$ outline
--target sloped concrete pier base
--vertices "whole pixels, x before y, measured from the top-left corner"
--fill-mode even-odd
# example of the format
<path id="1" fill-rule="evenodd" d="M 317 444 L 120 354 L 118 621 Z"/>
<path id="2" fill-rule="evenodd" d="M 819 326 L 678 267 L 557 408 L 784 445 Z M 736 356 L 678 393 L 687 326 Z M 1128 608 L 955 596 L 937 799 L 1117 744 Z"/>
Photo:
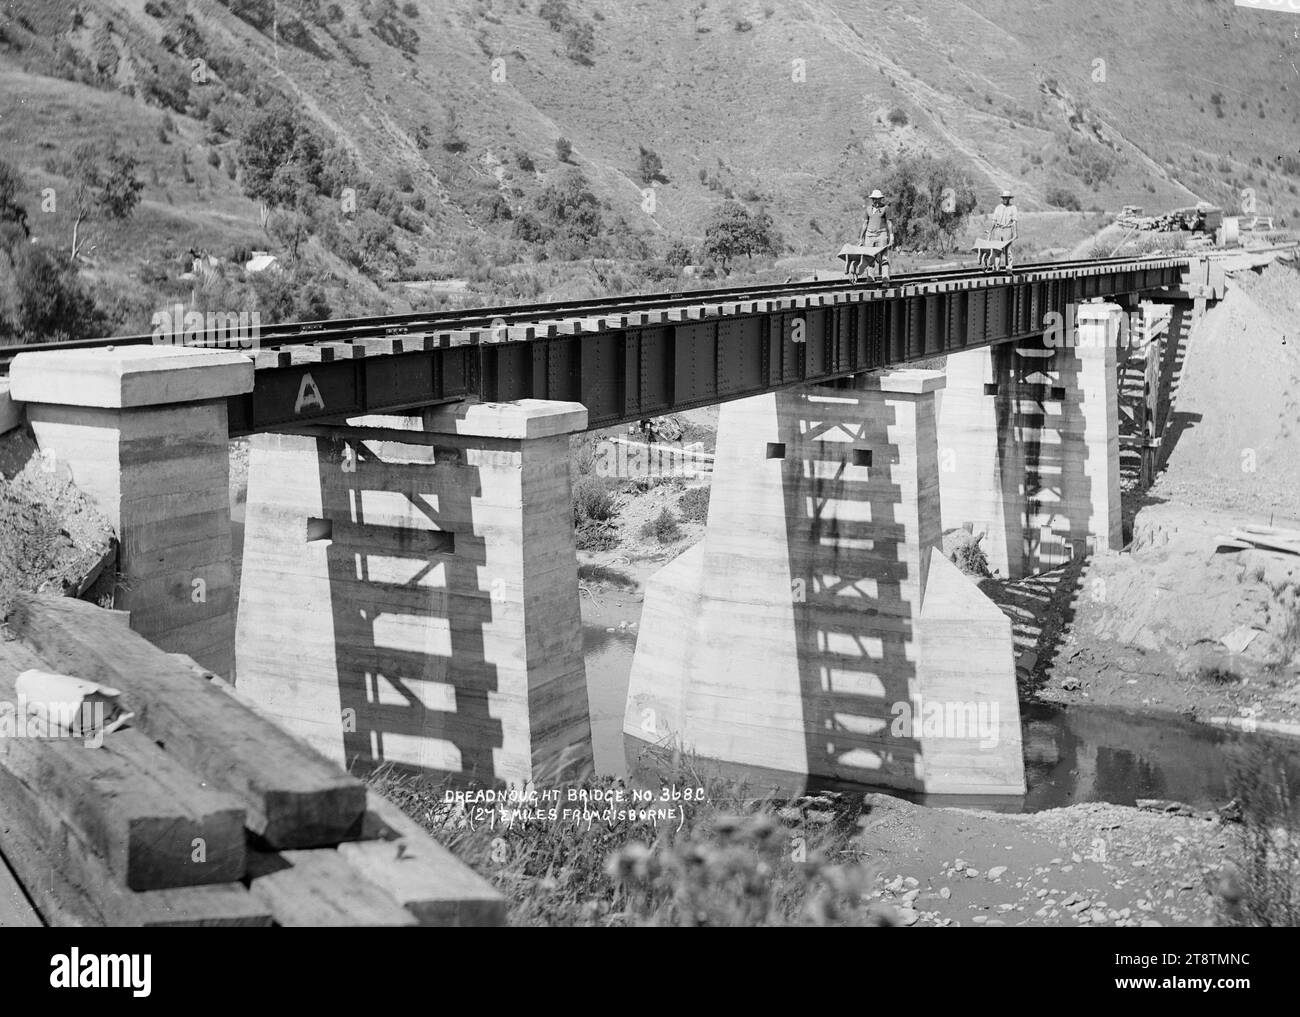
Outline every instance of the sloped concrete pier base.
<path id="1" fill-rule="evenodd" d="M 728 403 L 721 410 L 709 517 L 705 540 L 664 568 L 648 584 L 623 725 L 630 751 L 647 744 L 674 744 L 730 773 L 736 767 L 795 789 L 813 780 L 846 781 L 930 794 L 1020 795 L 1025 789 L 1009 620 L 942 556 L 934 394 L 945 382 L 940 371 L 900 371 L 857 380 L 857 388 L 805 387 Z"/>
<path id="2" fill-rule="evenodd" d="M 561 771 L 571 775 L 591 765 L 591 745 L 570 496 L 568 434 L 586 426 L 582 404 L 527 400 L 503 404 L 461 404 L 431 409 L 421 417 L 369 417 L 299 435 L 267 434 L 253 438 L 237 636 L 237 689 L 334 760 L 363 768 L 381 762 L 479 784 L 540 782 Z"/>
<path id="3" fill-rule="evenodd" d="M 1041 339 L 949 354 L 938 427 L 944 531 L 964 527 L 979 535 L 991 569 L 1004 578 L 1020 578 L 1054 568 L 1078 556 L 1122 548 L 1122 523 L 1119 476 L 1117 353 L 1121 308 L 1108 304 L 1080 305 L 1077 336 L 1070 336 L 1070 346 L 1048 347 Z"/>

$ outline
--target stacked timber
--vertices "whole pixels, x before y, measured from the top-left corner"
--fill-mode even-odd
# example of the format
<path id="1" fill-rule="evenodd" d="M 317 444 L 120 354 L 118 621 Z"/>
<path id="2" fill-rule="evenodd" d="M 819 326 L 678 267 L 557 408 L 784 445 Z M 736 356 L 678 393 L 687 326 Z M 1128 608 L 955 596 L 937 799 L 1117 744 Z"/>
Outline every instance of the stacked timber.
<path id="1" fill-rule="evenodd" d="M 17 705 L 16 723 L 27 706 L 15 688 L 16 675 L 29 670 L 51 671 L 119 689 L 122 707 L 134 715 L 130 726 L 97 738 L 33 737 L 0 719 L 0 875 L 6 863 L 44 923 L 65 926 L 181 925 L 382 926 L 502 924 L 505 909 L 499 895 L 414 823 L 306 744 L 288 733 L 185 657 L 165 653 L 123 625 L 116 614 L 70 598 L 31 596 L 19 600 L 6 623 L 13 640 L 0 641 L 0 702 Z"/>

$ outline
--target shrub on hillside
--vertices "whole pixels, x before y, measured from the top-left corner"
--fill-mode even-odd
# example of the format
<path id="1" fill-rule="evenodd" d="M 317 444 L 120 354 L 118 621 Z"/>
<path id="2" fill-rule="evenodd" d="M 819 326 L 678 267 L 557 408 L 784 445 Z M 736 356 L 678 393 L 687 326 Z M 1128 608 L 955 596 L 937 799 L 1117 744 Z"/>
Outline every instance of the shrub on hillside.
<path id="1" fill-rule="evenodd" d="M 1082 211 L 1082 205 L 1078 197 L 1066 189 L 1058 187 L 1049 187 L 1044 198 L 1049 205 L 1071 211 Z"/>
<path id="2" fill-rule="evenodd" d="M 908 114 L 900 106 L 894 106 L 888 113 L 887 118 L 890 123 L 897 126 L 906 126 L 909 122 Z"/>
<path id="3" fill-rule="evenodd" d="M 561 32 L 571 16 L 569 9 L 565 0 L 543 0 L 538 10 L 538 14 L 548 25 L 552 31 Z"/>
<path id="4" fill-rule="evenodd" d="M 690 247 L 680 239 L 675 239 L 670 244 L 665 254 L 664 261 L 666 265 L 676 268 L 681 268 L 691 263 L 692 255 Z"/>
<path id="5" fill-rule="evenodd" d="M 581 525 L 588 522 L 607 522 L 614 516 L 614 502 L 604 478 L 595 474 L 587 473 L 577 477 L 572 486 L 572 497 L 574 520 L 575 525 Z"/>
<path id="6" fill-rule="evenodd" d="M 664 507 L 659 514 L 642 527 L 640 534 L 644 539 L 654 538 L 661 544 L 671 543 L 681 536 L 678 518 L 668 509 Z"/>
<path id="7" fill-rule="evenodd" d="M 560 137 L 555 140 L 555 151 L 558 160 L 563 163 L 567 163 L 572 155 L 572 145 L 568 138 Z"/>
<path id="8" fill-rule="evenodd" d="M 65 255 L 44 246 L 30 243 L 24 239 L 7 250 L 0 250 L 0 331 L 10 332 L 21 342 L 40 342 L 73 340 L 109 334 L 105 316 L 79 278 L 76 268 Z M 12 241 L 20 232 L 16 224 L 3 235 Z"/>
<path id="9" fill-rule="evenodd" d="M 575 546 L 577 550 L 592 551 L 605 551 L 614 550 L 618 544 L 618 536 L 613 524 L 590 521 L 575 527 Z"/>
<path id="10" fill-rule="evenodd" d="M 594 51 L 594 30 L 590 22 L 573 21 L 566 25 L 562 33 L 566 56 L 571 60 L 582 65 L 591 65 Z"/>

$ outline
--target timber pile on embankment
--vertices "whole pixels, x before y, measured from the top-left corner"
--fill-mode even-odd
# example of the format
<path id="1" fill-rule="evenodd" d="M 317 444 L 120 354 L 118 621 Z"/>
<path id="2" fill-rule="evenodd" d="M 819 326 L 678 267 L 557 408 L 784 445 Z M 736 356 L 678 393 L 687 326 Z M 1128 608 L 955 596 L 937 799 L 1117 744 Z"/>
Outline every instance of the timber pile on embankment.
<path id="1" fill-rule="evenodd" d="M 10 639 L 0 641 L 0 703 L 8 703 L 0 725 L 0 923 L 72 926 L 178 925 L 385 926 L 501 924 L 505 912 L 501 897 L 403 814 L 323 756 L 276 725 L 187 657 L 165 653 L 126 627 L 124 615 L 69 598 L 23 595 L 5 622 Z M 30 727 L 35 713 L 15 689 L 16 676 L 30 669 L 68 675 L 119 690 L 121 704 L 134 719 L 100 738 L 50 737 L 51 731 Z M 23 891 L 6 878 L 5 862 Z"/>

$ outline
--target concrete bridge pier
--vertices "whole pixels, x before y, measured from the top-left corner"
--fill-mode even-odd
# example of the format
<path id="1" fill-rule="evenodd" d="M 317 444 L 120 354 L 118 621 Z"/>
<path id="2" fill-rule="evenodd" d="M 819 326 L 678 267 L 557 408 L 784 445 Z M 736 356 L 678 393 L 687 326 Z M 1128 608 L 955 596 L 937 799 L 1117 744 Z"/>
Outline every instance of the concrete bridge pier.
<path id="1" fill-rule="evenodd" d="M 416 771 L 481 783 L 522 783 L 580 771 L 592 761 L 569 476 L 569 434 L 587 425 L 582 404 L 525 400 L 511 404 L 465 403 L 434 407 L 415 417 L 369 416 L 339 426 L 296 428 L 300 433 L 259 434 L 253 437 L 237 635 L 237 688 L 290 730 L 346 766 L 391 762 Z"/>
<path id="2" fill-rule="evenodd" d="M 796 791 L 818 779 L 850 781 L 917 792 L 1020 795 L 1025 789 L 1010 621 L 942 555 L 935 395 L 945 382 L 941 372 L 910 370 L 857 378 L 853 387 L 802 387 L 727 403 L 721 409 L 709 517 L 704 540 L 661 570 L 648 584 L 623 724 L 631 755 L 650 744 L 674 744 L 731 772 Z"/>
<path id="3" fill-rule="evenodd" d="M 11 363 L 11 397 L 22 402 L 48 469 L 66 472 L 109 520 L 120 542 L 115 607 L 129 611 L 131 627 L 165 651 L 185 653 L 218 675 L 229 676 L 233 659 L 235 614 L 229 507 L 227 397 L 253 389 L 253 362 L 237 353 L 173 346 L 127 346 L 20 353 Z"/>
<path id="4" fill-rule="evenodd" d="M 938 430 L 944 530 L 967 526 L 979 535 L 991 569 L 1004 578 L 1019 578 L 1053 568 L 1081 555 L 1122 547 L 1119 466 L 1117 352 L 1123 310 L 1112 303 L 1079 304 L 1077 333 L 1065 332 L 1060 345 L 1050 346 L 1041 338 L 950 354 Z"/>

